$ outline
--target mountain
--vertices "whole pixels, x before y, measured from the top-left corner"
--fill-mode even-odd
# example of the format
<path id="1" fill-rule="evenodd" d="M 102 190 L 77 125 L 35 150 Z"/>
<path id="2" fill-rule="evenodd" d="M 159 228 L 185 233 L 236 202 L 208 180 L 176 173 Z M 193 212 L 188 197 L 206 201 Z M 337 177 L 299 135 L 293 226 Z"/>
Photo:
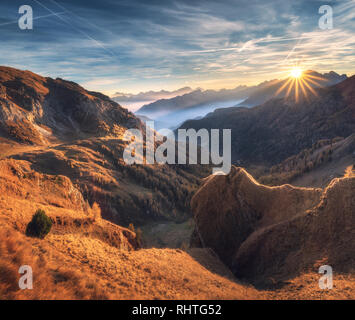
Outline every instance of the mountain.
<path id="1" fill-rule="evenodd" d="M 1 67 L 0 121 L 1 125 L 0 147 L 0 297 L 7 299 L 169 299 L 175 298 L 232 299 L 255 298 L 262 294 L 239 283 L 222 263 L 206 249 L 194 249 L 188 253 L 179 249 L 152 249 L 139 250 L 142 244 L 139 229 L 123 227 L 119 225 L 146 223 L 153 220 L 178 221 L 190 216 L 188 204 L 190 196 L 199 184 L 198 169 L 176 166 L 126 166 L 122 160 L 122 150 L 125 144 L 122 140 L 122 131 L 131 125 L 143 130 L 144 125 L 133 115 L 103 95 L 87 91 L 74 83 L 58 79 L 45 78 L 27 71 Z M 42 240 L 26 236 L 26 227 L 37 209 L 43 209 L 53 224 L 50 233 Z M 35 279 L 33 290 L 19 290 L 19 265 L 29 265 L 33 268 Z"/>
<path id="2" fill-rule="evenodd" d="M 280 98 L 286 95 L 289 78 L 286 79 L 265 81 L 255 86 L 240 86 L 233 89 L 223 89 L 218 91 L 212 90 L 203 90 L 199 89 L 186 94 L 169 99 L 162 99 L 143 106 L 135 113 L 146 116 L 152 119 L 164 123 L 166 127 L 175 127 L 189 119 L 194 119 L 198 117 L 204 116 L 218 108 L 225 108 L 237 106 L 242 106 L 251 107 L 263 103 L 276 96 Z M 304 76 L 311 79 L 308 85 L 313 88 L 324 87 L 336 84 L 346 79 L 346 75 L 339 75 L 335 72 L 331 72 L 323 74 L 313 71 L 305 71 Z M 287 93 L 292 96 L 295 96 L 295 88 L 293 88 Z M 300 87 L 299 93 L 302 97 L 303 92 Z M 284 90 L 280 90 L 283 86 Z"/>
<path id="3" fill-rule="evenodd" d="M 0 156 L 30 163 L 32 170 L 40 174 L 67 176 L 90 204 L 97 202 L 101 207 L 103 217 L 117 224 L 127 226 L 131 223 L 141 224 L 160 219 L 181 221 L 190 216 L 189 203 L 192 191 L 198 187 L 200 177 L 205 174 L 205 169 L 166 165 L 156 166 L 126 165 L 123 160 L 123 151 L 127 143 L 122 139 L 126 129 L 137 128 L 145 135 L 145 126 L 138 118 L 104 95 L 86 90 L 75 83 L 59 79 L 44 78 L 29 71 L 23 71 L 1 66 L 0 71 L 0 141 L 1 149 Z"/>
<path id="4" fill-rule="evenodd" d="M 194 90 L 189 87 L 185 87 L 172 91 L 161 90 L 159 91 L 153 91 L 141 92 L 137 94 L 126 93 L 116 92 L 111 98 L 115 101 L 120 103 L 129 102 L 135 102 L 154 101 L 162 99 L 168 99 L 189 93 L 193 91 Z"/>
<path id="5" fill-rule="evenodd" d="M 0 108 L 0 297 L 7 299 L 309 299 L 353 299 L 355 279 L 349 268 L 353 263 L 353 209 L 353 171 L 349 170 L 346 177 L 333 180 L 325 190 L 318 188 L 299 188 L 291 186 L 268 187 L 259 184 L 243 169 L 233 167 L 229 176 L 210 176 L 202 183 L 202 178 L 210 174 L 210 169 L 199 165 L 126 165 L 122 158 L 122 152 L 127 143 L 121 138 L 126 128 L 136 128 L 144 134 L 145 126 L 137 117 L 103 95 L 88 91 L 72 82 L 42 77 L 31 72 L 1 67 Z M 26 233 L 27 227 L 37 209 L 42 209 L 54 225 L 44 239 L 33 238 Z M 345 276 L 337 278 L 334 288 L 325 292 L 317 287 L 319 273 L 311 266 L 329 262 Z M 351 137 L 317 142 L 313 152 L 320 154 L 332 146 L 334 160 L 343 157 L 353 146 Z M 30 265 L 35 275 L 34 290 L 19 290 L 19 265 Z M 346 81 L 337 86 L 337 95 L 351 106 L 354 100 L 353 86 Z M 190 249 L 186 242 L 192 229 L 195 230 Z M 295 154 L 294 163 L 302 160 L 301 154 Z M 255 285 L 238 280 L 235 275 L 246 279 Z M 289 167 L 293 161 L 286 159 L 284 165 Z M 163 244 L 175 242 L 175 247 L 168 247 Z M 191 205 L 197 222 L 192 221 Z M 281 275 L 277 274 L 276 265 L 280 267 Z M 297 265 L 297 257 L 301 257 L 302 263 Z M 251 109 L 239 108 L 242 113 Z M 268 285 L 266 290 L 259 284 Z"/>
<path id="6" fill-rule="evenodd" d="M 160 91 L 155 91 L 141 92 L 137 94 L 123 93 L 117 92 L 112 96 L 112 100 L 119 103 L 133 112 L 137 111 L 139 109 L 144 105 L 154 102 L 161 99 L 169 99 L 192 92 L 194 90 L 189 87 L 185 87 L 177 90 L 171 91 L 162 90 Z"/>
<path id="7" fill-rule="evenodd" d="M 129 112 L 103 94 L 89 91 L 75 83 L 57 78 L 58 79 L 45 78 L 28 71 L 22 71 L 7 67 L 0 67 L 0 129 L 3 134 L 20 142 L 26 142 L 34 144 L 46 144 L 59 140 L 67 141 L 94 136 L 114 135 L 126 128 L 141 127 L 140 121 L 135 118 L 133 114 Z"/>
<path id="8" fill-rule="evenodd" d="M 192 206 L 196 222 L 195 231 L 191 241 L 193 246 L 211 247 L 239 278 L 247 279 L 258 287 L 273 286 L 287 281 L 302 273 L 317 271 L 320 265 L 330 265 L 335 270 L 351 276 L 354 264 L 355 226 L 354 198 L 355 190 L 355 170 L 346 177 L 335 179 L 324 189 L 316 188 L 300 188 L 289 185 L 270 187 L 258 183 L 242 168 L 233 167 L 228 176 L 210 176 L 192 199 Z"/>
<path id="9" fill-rule="evenodd" d="M 188 108 L 192 108 L 206 103 L 211 102 L 234 100 L 239 100 L 246 97 L 249 90 L 246 86 L 241 86 L 234 89 L 223 89 L 218 91 L 212 90 L 206 90 L 198 89 L 186 94 L 169 99 L 162 99 L 150 104 L 144 106 L 136 112 L 140 114 L 170 113 L 170 112 Z"/>
<path id="10" fill-rule="evenodd" d="M 269 185 L 278 185 L 288 183 L 296 186 L 313 187 L 325 187 L 329 184 L 331 180 L 337 177 L 341 177 L 352 168 L 355 158 L 355 133 L 345 138 L 339 137 L 332 139 L 322 139 L 313 144 L 311 148 L 306 148 L 299 153 L 288 158 L 278 164 L 266 169 L 264 172 L 258 172 L 254 170 L 254 174 L 257 178 L 259 182 Z"/>
<path id="11" fill-rule="evenodd" d="M 295 96 L 296 90 L 296 86 L 291 87 L 291 91 L 288 91 L 288 83 L 289 79 L 283 79 L 281 80 L 274 80 L 263 83 L 259 85 L 245 101 L 243 101 L 243 106 L 247 106 L 249 107 L 258 105 L 262 104 L 271 99 L 277 97 L 283 97 L 286 95 Z M 327 87 L 334 85 L 347 79 L 346 74 L 340 75 L 333 71 L 326 73 L 322 74 L 312 70 L 308 70 L 303 72 L 303 76 L 307 82 L 307 85 L 313 88 Z M 304 95 L 302 88 L 298 88 L 298 93 L 301 97 Z M 280 90 L 281 87 L 284 90 Z"/>
<path id="12" fill-rule="evenodd" d="M 330 139 L 338 137 L 346 138 L 355 132 L 355 106 L 354 101 L 355 75 L 340 83 L 330 87 L 315 89 L 314 94 L 309 93 L 307 97 L 301 97 L 297 100 L 293 97 L 272 99 L 261 105 L 250 108 L 241 108 L 237 107 L 217 110 L 201 119 L 186 121 L 180 128 L 185 129 L 192 128 L 198 130 L 202 128 L 210 129 L 215 128 L 232 130 L 232 160 L 236 163 L 240 163 L 244 166 L 257 165 L 264 165 L 271 166 L 281 162 L 287 158 L 300 152 L 306 148 L 311 148 L 313 144 L 322 139 Z"/>
<path id="13" fill-rule="evenodd" d="M 186 94 L 169 99 L 162 99 L 149 104 L 145 105 L 138 110 L 135 114 L 146 116 L 164 124 L 166 128 L 175 127 L 186 120 L 198 117 L 203 116 L 212 111 L 216 108 L 216 105 L 230 107 L 235 105 L 243 101 L 248 96 L 251 89 L 245 86 L 241 86 L 231 90 L 223 89 L 219 91 L 198 89 Z"/>

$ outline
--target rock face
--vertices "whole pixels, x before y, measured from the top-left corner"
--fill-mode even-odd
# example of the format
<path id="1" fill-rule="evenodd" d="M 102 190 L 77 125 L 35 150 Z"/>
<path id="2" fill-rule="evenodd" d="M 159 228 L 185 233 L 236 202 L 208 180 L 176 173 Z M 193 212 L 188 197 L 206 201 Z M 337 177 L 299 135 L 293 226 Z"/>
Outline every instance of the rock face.
<path id="1" fill-rule="evenodd" d="M 75 138 L 86 138 L 93 135 L 100 136 L 117 133 L 121 127 L 140 127 L 140 121 L 129 112 L 103 94 L 88 91 L 75 83 L 57 78 L 58 79 L 45 78 L 28 71 L 23 71 L 7 67 L 0 67 L 0 129 L 3 135 L 8 136 L 16 141 L 34 144 L 45 144 L 52 139 L 71 140 Z"/>
<path id="2" fill-rule="evenodd" d="M 203 245 L 214 249 L 223 261 L 229 265 L 238 277 L 245 278 L 255 283 L 265 282 L 269 278 L 284 278 L 301 271 L 321 259 L 326 259 L 328 264 L 346 270 L 354 261 L 353 254 L 355 250 L 355 177 L 336 179 L 324 190 L 312 188 L 299 188 L 288 185 L 269 187 L 257 183 L 244 169 L 234 167 L 228 176 L 213 176 L 207 179 L 204 184 L 192 199 L 192 206 L 195 216 L 196 225 L 195 236 L 192 241 L 195 246 L 199 237 Z"/>

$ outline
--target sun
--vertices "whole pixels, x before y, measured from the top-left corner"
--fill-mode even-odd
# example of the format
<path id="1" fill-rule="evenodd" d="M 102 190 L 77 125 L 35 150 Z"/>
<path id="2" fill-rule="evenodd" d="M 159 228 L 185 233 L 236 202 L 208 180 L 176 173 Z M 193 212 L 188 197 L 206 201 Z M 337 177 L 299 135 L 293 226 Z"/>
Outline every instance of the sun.
<path id="1" fill-rule="evenodd" d="M 291 95 L 294 95 L 296 102 L 298 102 L 300 97 L 304 97 L 308 100 L 308 93 L 310 93 L 317 97 L 317 91 L 313 88 L 320 87 L 320 82 L 325 81 L 325 78 L 316 75 L 313 71 L 309 70 L 304 71 L 304 69 L 298 66 L 293 66 L 288 69 L 290 73 L 288 78 L 280 81 L 280 87 L 273 96 L 277 96 L 282 93 L 286 98 Z"/>
<path id="2" fill-rule="evenodd" d="M 291 69 L 290 76 L 297 79 L 301 78 L 301 77 L 303 73 L 302 69 L 297 67 L 293 67 L 295 68 Z"/>

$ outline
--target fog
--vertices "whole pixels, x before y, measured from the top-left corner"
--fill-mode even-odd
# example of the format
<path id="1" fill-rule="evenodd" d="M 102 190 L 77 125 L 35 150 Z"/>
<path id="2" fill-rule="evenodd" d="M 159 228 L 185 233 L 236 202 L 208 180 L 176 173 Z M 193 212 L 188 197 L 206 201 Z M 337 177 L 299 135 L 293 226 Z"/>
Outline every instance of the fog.
<path id="1" fill-rule="evenodd" d="M 154 124 L 156 130 L 159 130 L 163 128 L 168 128 L 173 130 L 177 128 L 184 122 L 191 119 L 201 118 L 219 108 L 224 108 L 233 107 L 239 104 L 245 100 L 243 98 L 238 100 L 232 100 L 220 102 L 212 102 L 200 105 L 196 107 L 183 109 L 177 111 L 169 112 L 169 110 L 160 111 L 159 113 L 155 112 L 150 113 L 146 111 L 143 115 L 156 122 Z"/>

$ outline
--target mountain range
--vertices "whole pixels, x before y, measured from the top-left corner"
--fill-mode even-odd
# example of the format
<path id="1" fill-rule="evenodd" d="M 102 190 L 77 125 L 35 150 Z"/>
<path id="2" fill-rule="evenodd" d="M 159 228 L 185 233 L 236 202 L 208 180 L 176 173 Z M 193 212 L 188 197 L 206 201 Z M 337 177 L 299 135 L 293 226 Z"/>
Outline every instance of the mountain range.
<path id="1" fill-rule="evenodd" d="M 126 93 L 116 92 L 111 98 L 119 103 L 130 102 L 135 102 L 154 101 L 162 99 L 168 99 L 172 98 L 176 96 L 183 95 L 189 93 L 193 91 L 194 90 L 189 87 L 184 87 L 179 89 L 171 91 L 163 90 L 157 91 L 153 91 L 141 92 L 137 94 Z"/>
<path id="2" fill-rule="evenodd" d="M 297 101 L 293 96 L 281 98 L 274 98 L 258 106 L 252 108 L 238 107 L 218 109 L 201 119 L 187 121 L 179 128 L 186 129 L 192 128 L 196 130 L 203 128 L 210 129 L 215 128 L 232 130 L 232 158 L 234 163 L 240 163 L 246 166 L 255 165 L 274 165 L 299 152 L 306 148 L 311 148 L 313 144 L 320 140 L 341 137 L 346 138 L 355 132 L 355 110 L 354 99 L 355 75 L 342 82 L 332 86 L 315 89 L 314 94 L 310 93 L 306 96 L 301 96 Z"/>
<path id="3" fill-rule="evenodd" d="M 217 109 L 202 118 L 184 122 L 181 128 L 232 129 L 233 165 L 230 174 L 213 176 L 208 165 L 127 165 L 123 160 L 123 150 L 128 143 L 122 137 L 127 128 L 134 128 L 145 134 L 145 124 L 135 115 L 103 94 L 86 90 L 74 82 L 46 77 L 8 67 L 0 67 L 0 294 L 4 299 L 325 299 L 354 299 L 355 285 L 354 267 L 355 219 L 354 211 L 355 75 L 340 81 L 338 74 L 328 73 L 328 85 L 316 88 L 307 95 L 276 96 L 257 106 L 242 106 Z M 278 90 L 272 81 L 258 86 L 262 95 L 246 86 L 220 93 L 219 97 L 241 97 L 256 101 Z M 52 229 L 43 240 L 26 234 L 27 227 L 37 209 L 43 210 L 52 222 Z M 34 290 L 18 290 L 19 265 L 32 265 L 36 276 Z M 322 264 L 334 267 L 334 286 L 332 290 L 319 289 L 319 268 Z M 216 97 L 216 92 L 199 92 L 195 94 Z M 297 182 L 297 186 L 288 184 L 291 180 Z"/>
<path id="4" fill-rule="evenodd" d="M 143 105 L 151 103 L 161 99 L 169 99 L 192 92 L 194 90 L 189 87 L 184 87 L 179 89 L 171 91 L 163 90 L 157 91 L 153 91 L 141 92 L 137 94 L 125 93 L 117 92 L 110 98 L 114 101 L 122 105 L 132 111 L 135 111 L 143 106 Z"/>
<path id="5" fill-rule="evenodd" d="M 189 119 L 200 118 L 217 109 L 237 106 L 252 107 L 264 103 L 274 97 L 282 97 L 286 95 L 294 96 L 296 90 L 294 86 L 288 91 L 286 86 L 290 78 L 279 80 L 277 79 L 263 82 L 255 86 L 239 86 L 233 89 L 223 89 L 218 91 L 212 90 L 203 90 L 199 89 L 186 94 L 169 99 L 162 99 L 149 104 L 145 105 L 135 112 L 138 115 L 142 115 L 161 123 L 165 124 L 166 127 L 174 127 Z M 330 86 L 340 82 L 346 79 L 347 75 L 340 75 L 332 71 L 328 73 L 321 74 L 315 71 L 308 70 L 303 74 L 311 79 L 308 85 L 313 88 Z M 302 89 L 299 89 L 299 95 L 303 95 Z M 284 88 L 284 90 L 279 89 Z"/>

